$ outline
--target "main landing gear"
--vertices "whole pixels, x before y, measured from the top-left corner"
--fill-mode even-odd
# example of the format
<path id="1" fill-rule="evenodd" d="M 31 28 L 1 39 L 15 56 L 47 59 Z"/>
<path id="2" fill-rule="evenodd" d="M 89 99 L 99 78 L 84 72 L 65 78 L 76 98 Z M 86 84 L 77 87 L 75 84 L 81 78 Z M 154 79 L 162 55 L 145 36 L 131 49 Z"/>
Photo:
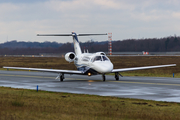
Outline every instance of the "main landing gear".
<path id="1" fill-rule="evenodd" d="M 59 74 L 55 79 L 61 78 L 60 79 L 61 83 L 64 79 L 64 73 L 59 73 Z"/>
<path id="2" fill-rule="evenodd" d="M 118 82 L 119 79 L 119 76 L 123 77 L 120 73 L 116 72 L 115 74 L 115 78 Z"/>
<path id="3" fill-rule="evenodd" d="M 118 82 L 119 79 L 119 77 L 118 73 L 115 73 L 115 78 Z"/>
<path id="4" fill-rule="evenodd" d="M 120 73 L 116 72 L 115 74 L 115 78 L 118 82 L 119 79 L 119 76 L 123 77 Z M 106 79 L 106 78 L 105 74 L 102 74 L 102 78 L 104 82 Z"/>
<path id="5" fill-rule="evenodd" d="M 60 81 L 62 82 L 64 80 L 64 76 L 63 72 L 60 76 Z"/>

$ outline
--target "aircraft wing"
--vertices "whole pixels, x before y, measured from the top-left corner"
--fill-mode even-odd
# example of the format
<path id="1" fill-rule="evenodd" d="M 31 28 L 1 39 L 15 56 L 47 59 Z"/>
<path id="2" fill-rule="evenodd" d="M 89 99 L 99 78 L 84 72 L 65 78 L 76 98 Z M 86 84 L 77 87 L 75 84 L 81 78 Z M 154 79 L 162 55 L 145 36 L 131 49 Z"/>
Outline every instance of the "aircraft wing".
<path id="1" fill-rule="evenodd" d="M 113 68 L 112 73 L 119 72 L 133 71 L 138 70 L 150 69 L 155 68 L 168 67 L 172 66 L 176 66 L 176 64 L 171 64 L 167 65 L 163 65 L 151 66 L 140 67 L 126 68 L 118 69 L 114 69 Z"/>
<path id="2" fill-rule="evenodd" d="M 65 70 L 51 69 L 47 69 L 35 68 L 31 68 L 17 67 L 9 67 L 3 66 L 3 68 L 10 69 L 24 70 L 38 71 L 44 72 L 48 72 L 59 73 L 72 74 L 84 74 L 84 72 L 82 71 L 69 70 Z"/>

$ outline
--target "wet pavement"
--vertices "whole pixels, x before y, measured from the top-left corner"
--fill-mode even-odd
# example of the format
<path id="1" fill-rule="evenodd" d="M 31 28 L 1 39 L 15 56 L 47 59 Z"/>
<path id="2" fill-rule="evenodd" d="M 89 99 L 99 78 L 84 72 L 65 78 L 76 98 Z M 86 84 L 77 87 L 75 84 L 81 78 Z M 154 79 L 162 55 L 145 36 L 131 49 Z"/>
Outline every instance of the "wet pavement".
<path id="1" fill-rule="evenodd" d="M 113 96 L 125 98 L 134 98 L 150 100 L 163 101 L 176 102 L 180 102 L 180 78 L 174 78 L 152 77 L 120 77 L 120 80 L 118 81 L 115 80 L 114 76 L 112 76 L 106 75 L 106 80 L 104 83 L 102 80 L 102 76 L 100 75 L 94 76 L 88 77 L 90 76 L 74 75 L 66 75 L 65 73 L 65 80 L 62 82 L 59 81 L 59 79 L 55 80 L 58 74 L 54 73 L 41 72 L 17 71 L 0 71 L 0 86 L 16 88 L 32 89 L 36 90 L 38 84 L 39 91 L 40 90 L 60 92 L 74 93 L 83 94 L 88 94 L 104 96 Z"/>

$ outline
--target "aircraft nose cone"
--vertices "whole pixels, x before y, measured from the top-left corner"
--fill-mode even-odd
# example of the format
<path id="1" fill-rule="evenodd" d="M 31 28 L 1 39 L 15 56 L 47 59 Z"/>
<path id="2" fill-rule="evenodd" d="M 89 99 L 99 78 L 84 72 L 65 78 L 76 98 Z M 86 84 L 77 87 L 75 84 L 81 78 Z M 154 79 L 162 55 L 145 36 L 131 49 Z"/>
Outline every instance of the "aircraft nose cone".
<path id="1" fill-rule="evenodd" d="M 110 62 L 105 62 L 101 63 L 98 63 L 94 66 L 96 66 L 96 70 L 101 73 L 110 73 L 113 69 L 113 64 Z"/>
<path id="2" fill-rule="evenodd" d="M 102 73 L 108 73 L 112 71 L 113 67 L 112 62 L 111 64 L 107 64 L 102 67 Z"/>

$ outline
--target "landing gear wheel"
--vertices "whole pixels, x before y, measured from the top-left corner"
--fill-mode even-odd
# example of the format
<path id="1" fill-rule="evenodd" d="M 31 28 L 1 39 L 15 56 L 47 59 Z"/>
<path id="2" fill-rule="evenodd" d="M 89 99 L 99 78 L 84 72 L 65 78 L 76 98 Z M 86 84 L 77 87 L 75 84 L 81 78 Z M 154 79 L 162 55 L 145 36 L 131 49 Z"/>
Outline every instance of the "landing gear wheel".
<path id="1" fill-rule="evenodd" d="M 60 77 L 60 81 L 62 82 L 64 78 L 64 74 L 61 74 Z"/>
<path id="2" fill-rule="evenodd" d="M 102 78 L 104 82 L 106 79 L 105 74 L 102 74 Z"/>
<path id="3" fill-rule="evenodd" d="M 117 82 L 119 80 L 119 76 L 118 73 L 115 73 L 115 78 Z"/>

